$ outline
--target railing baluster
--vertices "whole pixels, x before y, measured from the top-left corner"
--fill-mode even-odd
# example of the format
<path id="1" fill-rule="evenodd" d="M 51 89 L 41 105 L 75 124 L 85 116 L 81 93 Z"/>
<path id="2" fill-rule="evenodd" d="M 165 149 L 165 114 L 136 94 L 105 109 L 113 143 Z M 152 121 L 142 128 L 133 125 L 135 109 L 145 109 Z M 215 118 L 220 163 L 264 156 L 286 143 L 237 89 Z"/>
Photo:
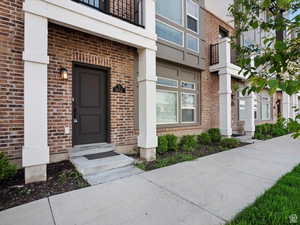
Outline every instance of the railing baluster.
<path id="1" fill-rule="evenodd" d="M 142 15 L 144 5 L 142 0 L 72 0 L 74 1 L 101 11 L 102 12 L 119 18 L 133 24 L 143 27 L 143 13 Z"/>
<path id="2" fill-rule="evenodd" d="M 210 65 L 214 65 L 219 63 L 219 45 L 218 43 L 216 44 L 211 44 L 210 47 Z"/>

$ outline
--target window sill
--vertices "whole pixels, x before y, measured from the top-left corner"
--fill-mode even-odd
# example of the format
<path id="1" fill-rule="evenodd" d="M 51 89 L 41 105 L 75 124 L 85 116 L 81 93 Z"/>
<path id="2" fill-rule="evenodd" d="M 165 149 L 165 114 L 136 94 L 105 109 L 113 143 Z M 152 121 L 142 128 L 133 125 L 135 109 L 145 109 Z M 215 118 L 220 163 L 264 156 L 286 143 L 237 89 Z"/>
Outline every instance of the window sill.
<path id="1" fill-rule="evenodd" d="M 191 123 L 185 123 L 169 124 L 161 124 L 157 125 L 158 130 L 160 128 L 171 128 L 186 127 L 194 127 L 199 126 L 202 124 L 199 122 L 195 122 Z"/>

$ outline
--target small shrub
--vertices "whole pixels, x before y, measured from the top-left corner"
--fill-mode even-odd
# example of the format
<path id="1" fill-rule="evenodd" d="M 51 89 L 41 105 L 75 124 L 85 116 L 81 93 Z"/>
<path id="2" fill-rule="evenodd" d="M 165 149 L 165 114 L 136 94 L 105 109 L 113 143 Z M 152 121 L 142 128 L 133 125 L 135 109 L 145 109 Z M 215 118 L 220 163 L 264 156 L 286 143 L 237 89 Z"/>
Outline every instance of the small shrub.
<path id="1" fill-rule="evenodd" d="M 183 151 L 187 151 L 189 152 L 191 151 L 196 147 L 197 143 L 194 135 L 185 135 L 187 136 L 183 136 L 180 141 L 180 146 Z"/>
<path id="2" fill-rule="evenodd" d="M 210 135 L 207 133 L 203 133 L 197 136 L 198 142 L 199 144 L 206 145 L 210 145 L 212 142 Z"/>
<path id="3" fill-rule="evenodd" d="M 158 154 L 162 154 L 168 151 L 168 140 L 166 136 L 159 136 L 158 139 L 158 143 L 157 152 Z"/>
<path id="4" fill-rule="evenodd" d="M 216 128 L 212 128 L 208 130 L 208 133 L 210 137 L 212 142 L 214 143 L 218 143 L 220 142 L 222 137 L 221 138 L 221 134 L 220 129 Z"/>
<path id="5" fill-rule="evenodd" d="M 273 137 L 277 137 L 282 136 L 287 134 L 287 131 L 285 129 L 278 127 L 274 127 L 272 130 L 272 135 Z"/>
<path id="6" fill-rule="evenodd" d="M 270 139 L 267 137 L 271 136 L 272 138 L 272 131 L 277 128 L 276 127 L 274 124 L 261 124 L 263 125 L 258 125 L 256 126 L 255 135 L 254 134 L 255 139 L 262 140 Z"/>
<path id="7" fill-rule="evenodd" d="M 287 129 L 289 133 L 299 132 L 300 130 L 300 125 L 296 120 L 290 119 L 289 119 L 287 123 Z"/>
<path id="8" fill-rule="evenodd" d="M 5 153 L 0 152 L 0 181 L 1 181 L 5 180 L 15 175 L 17 171 L 16 165 L 10 163 L 8 159 L 4 154 Z"/>
<path id="9" fill-rule="evenodd" d="M 277 137 L 282 136 L 287 134 L 288 132 L 287 126 L 286 119 L 285 119 L 281 117 L 277 120 L 276 124 L 273 125 L 272 130 L 272 135 L 273 137 Z"/>
<path id="10" fill-rule="evenodd" d="M 170 135 L 166 135 L 166 136 L 168 143 L 168 150 L 171 151 L 176 151 L 177 149 L 177 138 L 178 140 L 177 136 L 169 134 Z"/>
<path id="11" fill-rule="evenodd" d="M 225 138 L 221 140 L 221 146 L 225 148 L 234 148 L 239 147 L 240 143 L 241 142 L 237 139 L 233 138 Z"/>
<path id="12" fill-rule="evenodd" d="M 277 125 L 275 126 L 283 129 L 286 129 L 287 124 L 287 120 L 284 118 L 280 116 L 277 121 L 275 125 Z"/>

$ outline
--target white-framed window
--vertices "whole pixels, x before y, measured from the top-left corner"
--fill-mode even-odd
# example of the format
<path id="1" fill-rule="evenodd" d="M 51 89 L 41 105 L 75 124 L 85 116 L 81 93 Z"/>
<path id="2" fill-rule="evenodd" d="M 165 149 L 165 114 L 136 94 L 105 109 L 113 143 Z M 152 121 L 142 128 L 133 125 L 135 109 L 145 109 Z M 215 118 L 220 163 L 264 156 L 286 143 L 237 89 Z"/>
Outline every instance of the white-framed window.
<path id="1" fill-rule="evenodd" d="M 196 109 L 197 101 L 196 94 L 192 93 L 182 93 L 181 98 L 181 112 L 182 122 L 185 123 L 191 123 L 196 121 Z"/>
<path id="2" fill-rule="evenodd" d="M 198 105 L 197 96 L 197 85 L 196 81 L 187 81 L 181 80 L 181 76 L 177 79 L 173 78 L 174 79 L 158 76 L 157 87 L 157 103 L 156 107 L 157 117 L 157 124 L 159 125 L 176 124 L 193 123 L 197 122 Z"/>
<path id="3" fill-rule="evenodd" d="M 187 24 L 187 28 L 192 31 L 198 33 L 199 21 L 199 5 L 192 0 L 187 0 L 186 3 Z"/>
<path id="4" fill-rule="evenodd" d="M 194 37 L 193 35 L 187 34 L 186 35 L 186 45 L 187 49 L 191 50 L 195 52 L 199 53 L 199 38 Z"/>
<path id="5" fill-rule="evenodd" d="M 178 92 L 176 91 L 172 91 L 157 89 L 157 101 L 156 106 L 157 120 L 157 124 L 169 124 L 178 123 Z"/>
<path id="6" fill-rule="evenodd" d="M 158 77 L 157 81 L 157 85 L 166 87 L 170 87 L 177 88 L 178 86 L 178 81 L 173 79 L 161 77 Z"/>
<path id="7" fill-rule="evenodd" d="M 193 82 L 181 81 L 181 88 L 191 90 L 196 90 L 196 86 L 195 82 Z"/>
<path id="8" fill-rule="evenodd" d="M 271 102 L 270 97 L 262 97 L 261 100 L 261 120 L 270 120 L 271 118 Z"/>
<path id="9" fill-rule="evenodd" d="M 158 15 L 168 19 L 180 25 L 182 25 L 183 17 L 183 0 L 156 0 L 156 12 Z"/>
<path id="10" fill-rule="evenodd" d="M 172 26 L 171 26 L 160 21 L 156 20 L 156 32 L 159 38 L 163 40 L 167 41 L 180 46 L 183 47 L 184 45 L 184 33 L 181 31 Z"/>

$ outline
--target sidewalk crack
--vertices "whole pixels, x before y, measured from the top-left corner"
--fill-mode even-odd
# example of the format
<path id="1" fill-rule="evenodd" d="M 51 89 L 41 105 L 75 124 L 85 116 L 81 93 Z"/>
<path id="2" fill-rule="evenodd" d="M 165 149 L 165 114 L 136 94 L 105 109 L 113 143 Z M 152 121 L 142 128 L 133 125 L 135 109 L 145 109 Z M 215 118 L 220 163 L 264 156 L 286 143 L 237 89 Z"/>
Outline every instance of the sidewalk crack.
<path id="1" fill-rule="evenodd" d="M 54 225 L 57 225 L 55 219 L 53 212 L 53 211 L 50 201 L 49 197 L 47 197 L 48 202 L 50 209 L 51 214 L 53 221 Z"/>

